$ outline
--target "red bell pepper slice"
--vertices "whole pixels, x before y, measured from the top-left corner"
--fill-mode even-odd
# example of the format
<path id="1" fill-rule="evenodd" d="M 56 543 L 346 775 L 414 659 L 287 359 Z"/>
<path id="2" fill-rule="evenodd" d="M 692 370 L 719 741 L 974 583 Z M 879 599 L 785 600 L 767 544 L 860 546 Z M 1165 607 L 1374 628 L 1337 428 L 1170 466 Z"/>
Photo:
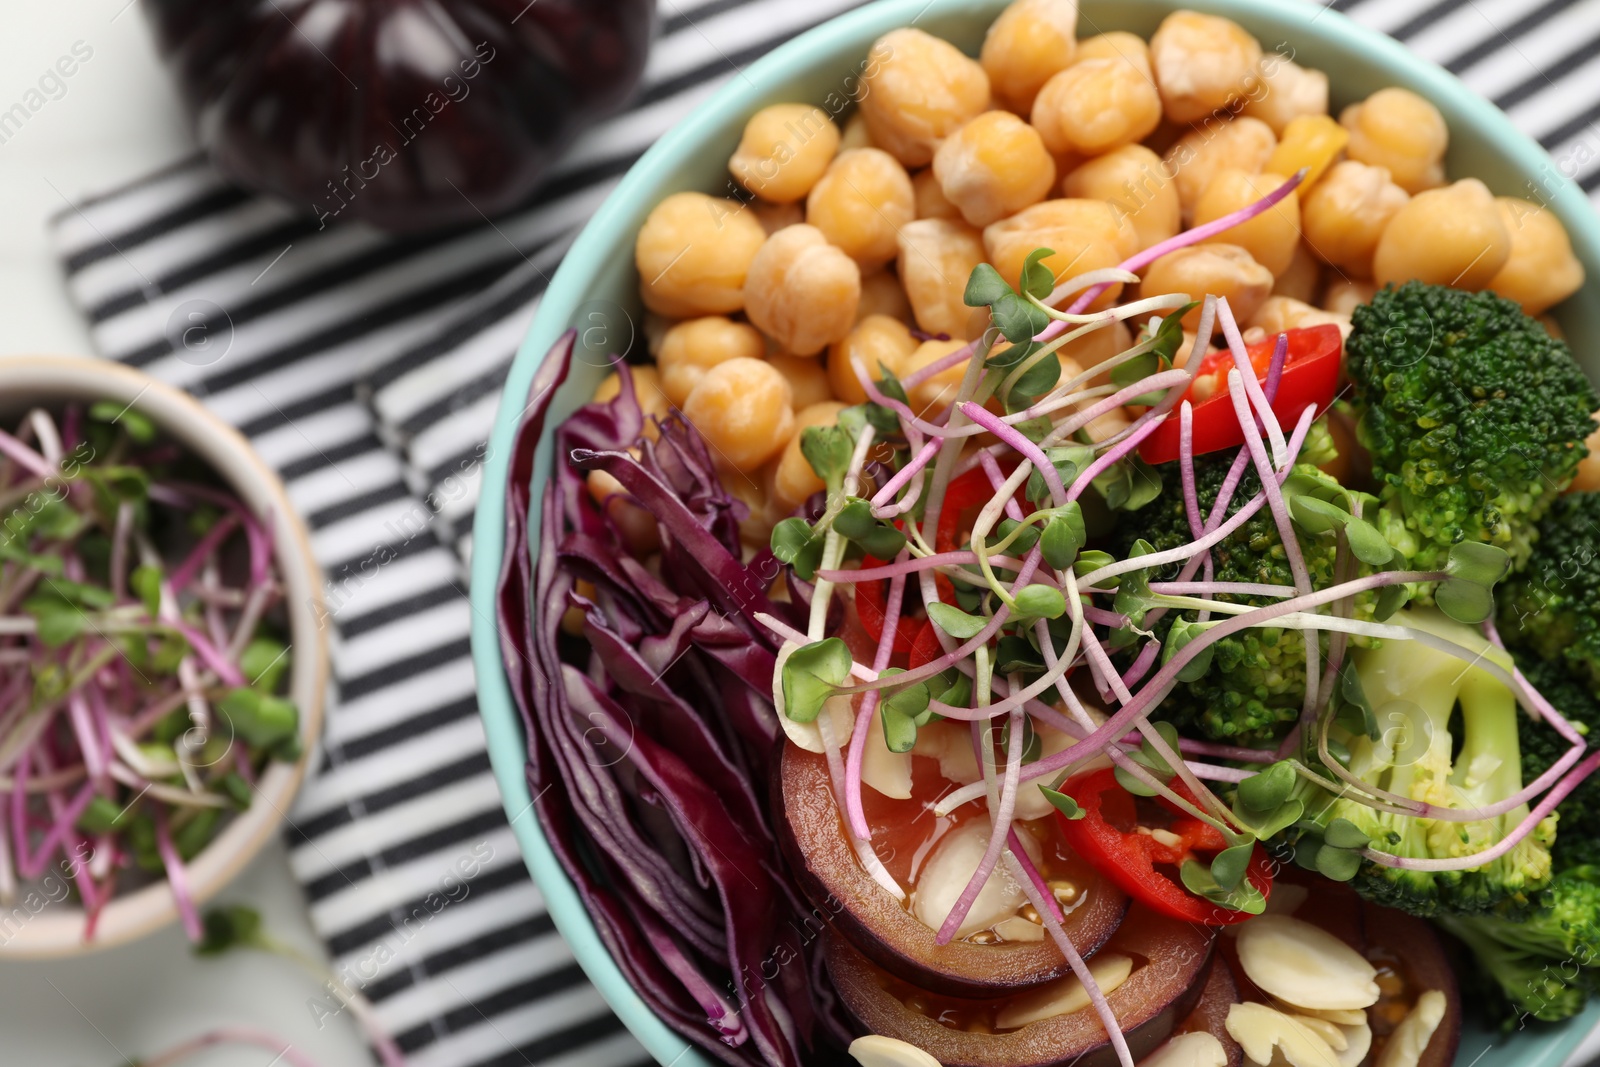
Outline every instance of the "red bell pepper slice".
<path id="1" fill-rule="evenodd" d="M 1287 330 L 1287 357 L 1271 407 L 1282 424 L 1295 425 L 1307 406 L 1315 406 L 1319 416 L 1333 400 L 1337 390 L 1342 358 L 1342 339 L 1337 325 L 1324 324 Z M 1207 353 L 1185 398 L 1193 405 L 1193 454 L 1199 455 L 1241 445 L 1245 441 L 1227 387 L 1227 373 L 1234 365 L 1230 350 L 1225 348 Z M 1171 462 L 1179 458 L 1180 426 L 1177 410 L 1140 445 L 1140 456 L 1149 464 Z M 1277 340 L 1277 334 L 1246 347 L 1258 380 L 1266 379 Z"/>
<path id="2" fill-rule="evenodd" d="M 935 536 L 935 551 L 953 551 L 963 513 L 989 500 L 994 492 L 984 471 L 976 468 L 952 480 L 947 487 Z M 874 643 L 881 640 L 888 588 L 887 580 L 855 582 L 855 603 L 862 627 Z M 897 655 L 909 653 L 919 633 L 920 621 L 903 616 L 898 621 L 892 652 Z M 936 584 L 945 602 L 954 602 L 952 583 L 942 575 L 936 575 Z M 865 569 L 884 565 L 884 561 L 868 556 L 863 558 L 861 566 Z"/>
<path id="3" fill-rule="evenodd" d="M 1108 768 L 1073 777 L 1062 788 L 1086 814 L 1078 820 L 1057 816 L 1066 842 L 1097 870 L 1136 900 L 1171 918 L 1214 926 L 1231 925 L 1252 917 L 1248 913 L 1232 910 L 1191 894 L 1177 878 L 1177 868 L 1185 860 L 1219 852 L 1228 844 L 1218 829 L 1178 810 L 1166 801 L 1159 802 L 1175 814 L 1165 830 L 1178 838 L 1176 842 L 1137 831 L 1138 814 L 1134 797 L 1117 782 L 1113 770 Z M 1270 896 L 1272 885 L 1271 861 L 1264 849 L 1256 845 L 1245 876 L 1265 896 Z M 1170 787 L 1187 801 L 1194 799 L 1180 781 L 1174 780 Z"/>

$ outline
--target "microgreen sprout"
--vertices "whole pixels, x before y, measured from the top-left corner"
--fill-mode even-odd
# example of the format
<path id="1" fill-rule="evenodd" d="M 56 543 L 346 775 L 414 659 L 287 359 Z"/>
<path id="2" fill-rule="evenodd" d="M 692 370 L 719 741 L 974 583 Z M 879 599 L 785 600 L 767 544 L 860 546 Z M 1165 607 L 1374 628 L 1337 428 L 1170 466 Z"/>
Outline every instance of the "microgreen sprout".
<path id="1" fill-rule="evenodd" d="M 50 866 L 70 868 L 86 917 L 85 938 L 92 938 L 101 911 L 114 894 L 150 874 L 165 873 L 191 938 L 203 936 L 184 869 L 225 824 L 225 813 L 250 806 L 257 777 L 270 761 L 300 757 L 300 719 L 297 707 L 280 693 L 293 657 L 268 617 L 284 591 L 274 569 L 272 525 L 210 482 L 211 473 L 161 437 L 147 417 L 118 403 L 66 411 L 60 421 L 40 410 L 30 412 L 15 435 L 0 431 L 0 495 L 13 509 L 0 518 L 0 659 L 10 668 L 0 676 L 0 786 L 9 818 L 0 843 L 0 903 L 10 903 L 22 881 L 40 878 Z"/>

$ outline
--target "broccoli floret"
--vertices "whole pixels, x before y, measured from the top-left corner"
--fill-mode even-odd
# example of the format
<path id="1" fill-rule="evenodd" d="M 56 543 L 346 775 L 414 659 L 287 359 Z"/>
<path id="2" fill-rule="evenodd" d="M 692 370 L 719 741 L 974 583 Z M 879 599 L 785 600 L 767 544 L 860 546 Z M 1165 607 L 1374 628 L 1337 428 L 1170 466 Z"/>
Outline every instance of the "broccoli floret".
<path id="1" fill-rule="evenodd" d="M 1539 524 L 1535 550 L 1523 569 L 1500 588 L 1498 626 L 1507 643 L 1527 648 L 1545 660 L 1561 662 L 1578 677 L 1587 679 L 1592 689 L 1600 684 L 1600 493 L 1577 492 L 1559 498 Z"/>
<path id="2" fill-rule="evenodd" d="M 1153 717 L 1170 721 L 1180 728 L 1236 744 L 1266 746 L 1281 737 L 1300 714 L 1305 694 L 1305 648 L 1301 631 L 1260 626 L 1218 641 L 1209 671 L 1201 680 L 1178 687 L 1163 700 Z M 1216 580 L 1293 585 L 1293 577 L 1272 511 L 1264 507 L 1212 550 Z M 1193 542 L 1185 506 L 1178 463 L 1159 466 L 1164 490 L 1150 505 L 1125 517 L 1113 540 L 1115 553 L 1125 556 L 1135 539 L 1148 540 L 1158 552 Z M 1234 459 L 1232 451 L 1195 458 L 1196 488 L 1203 515 L 1208 515 Z M 1337 542 L 1331 537 L 1300 536 L 1299 541 L 1314 588 L 1333 584 Z M 1229 516 L 1261 491 L 1254 465 L 1247 467 L 1229 505 Z M 1332 457 L 1331 438 L 1320 421 L 1308 438 L 1302 457 Z M 1194 619 L 1195 612 L 1168 612 L 1154 627 L 1162 642 L 1178 617 Z M 1259 606 L 1273 602 L 1271 598 L 1223 595 L 1216 599 Z M 1296 474 L 1332 482 L 1314 466 L 1304 462 L 1296 466 Z M 1151 581 L 1172 580 L 1181 568 L 1174 566 L 1149 573 Z M 1370 616 L 1371 598 L 1362 598 L 1357 605 Z"/>
<path id="3" fill-rule="evenodd" d="M 1600 960 L 1600 869 L 1584 865 L 1561 872 L 1539 896 L 1536 908 L 1518 912 L 1439 917 L 1439 924 L 1466 944 L 1477 958 L 1482 972 L 1491 976 L 1510 1005 L 1512 1015 L 1554 1022 L 1569 1018 L 1581 1010 L 1589 994 L 1600 988 L 1600 976 L 1593 969 Z"/>
<path id="4" fill-rule="evenodd" d="M 1371 303 L 1355 309 L 1344 362 L 1359 413 L 1358 436 L 1371 455 L 1384 512 L 1375 519 L 1387 538 L 1418 570 L 1442 567 L 1451 546 L 1466 539 L 1504 547 L 1518 564 L 1529 556 L 1534 526 L 1572 477 L 1587 449 L 1583 441 L 1596 427 L 1591 415 L 1600 402 L 1563 341 L 1553 338 L 1515 303 L 1495 295 L 1411 282 L 1378 292 Z"/>
<path id="5" fill-rule="evenodd" d="M 1523 787 L 1518 708 L 1513 690 L 1487 671 L 1414 640 L 1385 640 L 1380 647 L 1355 650 L 1351 659 L 1366 707 L 1347 701 L 1327 712 L 1337 718 L 1328 734 L 1348 752 L 1347 768 L 1365 783 L 1409 799 L 1447 808 L 1479 808 L 1509 797 Z M 1548 818 L 1504 856 L 1470 870 L 1418 871 L 1362 861 L 1353 881 L 1358 891 L 1372 901 L 1423 916 L 1485 912 L 1496 907 L 1522 907 L 1550 880 L 1556 819 Z M 1465 857 L 1491 847 L 1529 816 L 1526 804 L 1493 819 L 1463 822 L 1387 813 L 1372 808 L 1348 788 L 1333 792 L 1309 784 L 1301 788 L 1310 826 L 1319 827 L 1295 844 L 1313 856 L 1323 845 L 1351 846 L 1326 839 L 1329 825 L 1343 819 L 1368 836 L 1371 849 L 1402 857 L 1429 859 Z M 1446 638 L 1508 669 L 1511 660 L 1472 628 L 1452 621 L 1430 607 L 1399 612 L 1390 622 Z M 1308 739 L 1307 763 L 1317 767 L 1313 739 Z"/>
<path id="6" fill-rule="evenodd" d="M 1600 775 L 1592 775 L 1567 796 L 1557 808 L 1559 818 L 1557 839 L 1551 850 L 1554 868 L 1559 871 L 1575 866 L 1600 865 Z M 1560 664 L 1540 660 L 1519 650 L 1515 658 L 1527 681 L 1584 734 L 1593 737 L 1593 727 L 1600 722 L 1600 704 L 1590 687 L 1564 670 Z M 1554 764 L 1566 751 L 1570 744 L 1547 723 L 1523 715 L 1518 722 L 1524 781 L 1532 781 Z"/>

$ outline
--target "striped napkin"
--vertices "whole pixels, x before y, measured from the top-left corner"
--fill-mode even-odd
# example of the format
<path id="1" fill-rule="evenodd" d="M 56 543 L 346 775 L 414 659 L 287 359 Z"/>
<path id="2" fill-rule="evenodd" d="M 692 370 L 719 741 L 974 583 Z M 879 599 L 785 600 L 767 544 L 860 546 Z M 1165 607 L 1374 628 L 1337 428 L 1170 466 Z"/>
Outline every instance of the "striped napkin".
<path id="1" fill-rule="evenodd" d="M 463 562 L 485 440 L 509 364 L 550 276 L 577 230 L 643 150 L 741 67 L 801 31 L 855 4 L 849 0 L 661 0 L 659 33 L 640 94 L 629 111 L 588 131 L 530 206 L 482 226 L 401 239 L 354 225 L 319 228 L 316 220 L 229 186 L 201 159 L 185 160 L 60 213 L 54 230 L 70 293 L 89 321 L 98 351 L 188 389 L 244 432 L 284 480 L 326 572 L 336 685 L 320 761 L 289 818 L 291 861 L 342 982 L 363 991 L 416 1067 L 602 1067 L 649 1062 L 577 967 L 525 871 L 491 775 L 475 704 Z M 1503 107 L 1593 196 L 1600 182 L 1600 0 L 1334 0 L 1333 6 L 1399 38 Z"/>

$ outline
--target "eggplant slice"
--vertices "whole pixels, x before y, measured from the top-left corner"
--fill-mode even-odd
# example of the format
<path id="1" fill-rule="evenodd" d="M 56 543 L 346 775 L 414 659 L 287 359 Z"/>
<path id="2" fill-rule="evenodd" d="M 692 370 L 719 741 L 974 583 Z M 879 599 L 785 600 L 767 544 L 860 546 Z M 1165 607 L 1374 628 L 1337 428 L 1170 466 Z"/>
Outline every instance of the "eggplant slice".
<path id="1" fill-rule="evenodd" d="M 959 997 L 998 997 L 1066 976 L 1071 971 L 1052 940 L 982 944 L 959 940 L 938 946 L 934 932 L 882 888 L 860 865 L 833 797 L 825 757 L 785 743 L 774 794 L 784 806 L 775 821 L 781 846 L 800 886 L 820 914 L 828 916 L 833 928 L 871 961 L 897 977 L 928 991 Z M 1063 928 L 1084 957 L 1090 957 L 1113 935 L 1127 910 L 1128 898 L 1107 880 L 1097 877 L 1084 888 L 1087 897 L 1068 914 Z"/>
<path id="2" fill-rule="evenodd" d="M 1228 1067 L 1243 1067 L 1243 1049 L 1226 1030 L 1226 1020 L 1230 1009 L 1239 999 L 1239 987 L 1229 963 L 1223 952 L 1216 952 L 1213 958 L 1198 999 L 1190 1013 L 1175 1028 L 1174 1035 L 1199 1031 L 1209 1033 L 1218 1040 L 1228 1058 Z"/>
<path id="3" fill-rule="evenodd" d="M 1118 1061 L 1093 1006 L 1033 1022 L 1018 1029 L 994 1033 L 983 1023 L 1007 1003 L 1007 998 L 964 1000 L 919 990 L 880 969 L 837 934 L 829 934 L 824 946 L 824 960 L 844 1006 L 864 1032 L 900 1039 L 927 1051 L 944 1067 L 1112 1067 Z M 1150 913 L 1136 904 L 1105 949 L 1131 956 L 1137 963 L 1130 976 L 1107 996 L 1135 1059 L 1142 1058 L 1171 1035 L 1181 1020 L 1186 1021 L 1209 984 L 1203 980 L 1212 960 L 1215 931 Z M 971 1029 L 956 1029 L 939 1022 L 937 1016 L 964 1021 Z"/>
<path id="4" fill-rule="evenodd" d="M 1362 913 L 1367 943 L 1366 955 L 1381 971 L 1386 967 L 1396 972 L 1404 981 L 1403 1001 L 1392 1004 L 1385 998 L 1368 1010 L 1374 1033 L 1373 1063 L 1377 1061 L 1383 1041 L 1398 1019 L 1392 1016 L 1402 1008 L 1407 1010 L 1424 991 L 1439 990 L 1446 998 L 1445 1015 L 1420 1056 L 1417 1067 L 1449 1067 L 1454 1062 L 1461 1034 L 1462 1008 L 1457 977 L 1441 939 L 1431 923 L 1400 911 L 1364 903 Z"/>

